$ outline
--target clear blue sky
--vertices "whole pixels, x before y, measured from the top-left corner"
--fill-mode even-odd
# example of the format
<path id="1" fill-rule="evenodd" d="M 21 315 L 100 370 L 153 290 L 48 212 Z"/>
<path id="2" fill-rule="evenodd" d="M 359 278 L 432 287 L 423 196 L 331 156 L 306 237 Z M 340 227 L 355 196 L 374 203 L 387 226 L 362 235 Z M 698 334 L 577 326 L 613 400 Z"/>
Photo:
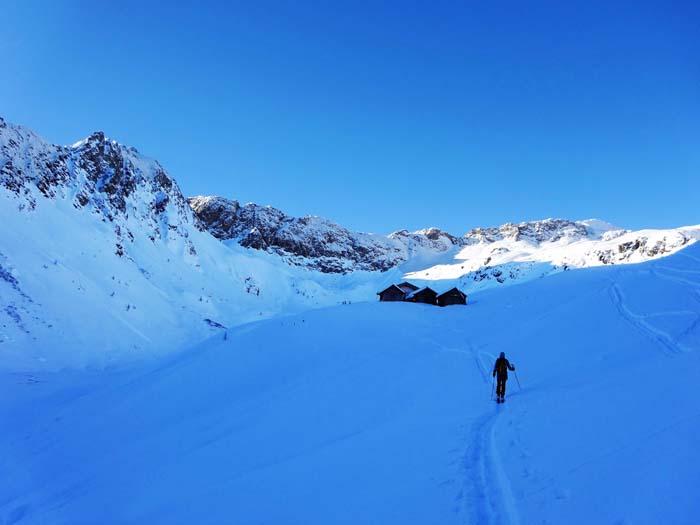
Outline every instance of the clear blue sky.
<path id="1" fill-rule="evenodd" d="M 380 233 L 435 225 L 461 235 L 470 227 L 549 217 L 602 218 L 629 228 L 674 226 L 700 223 L 700 8 L 697 2 L 592 1 L 512 2 L 169 2 L 121 2 L 11 0 L 3 2 L 0 29 L 0 116 L 32 128 L 51 141 L 69 144 L 98 129 L 160 161 L 187 194 L 214 194 L 276 206 L 294 215 L 315 214 L 331 218 L 351 228 Z"/>

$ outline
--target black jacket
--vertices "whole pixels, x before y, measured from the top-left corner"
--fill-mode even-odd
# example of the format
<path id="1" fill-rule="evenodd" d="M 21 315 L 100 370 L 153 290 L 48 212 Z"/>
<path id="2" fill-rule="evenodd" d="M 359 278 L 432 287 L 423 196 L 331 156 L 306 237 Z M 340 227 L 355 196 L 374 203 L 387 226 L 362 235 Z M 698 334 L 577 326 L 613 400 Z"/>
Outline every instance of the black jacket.
<path id="1" fill-rule="evenodd" d="M 497 374 L 499 379 L 508 379 L 508 370 L 514 371 L 515 367 L 504 357 L 499 357 L 496 361 L 494 366 L 493 373 L 494 378 Z"/>

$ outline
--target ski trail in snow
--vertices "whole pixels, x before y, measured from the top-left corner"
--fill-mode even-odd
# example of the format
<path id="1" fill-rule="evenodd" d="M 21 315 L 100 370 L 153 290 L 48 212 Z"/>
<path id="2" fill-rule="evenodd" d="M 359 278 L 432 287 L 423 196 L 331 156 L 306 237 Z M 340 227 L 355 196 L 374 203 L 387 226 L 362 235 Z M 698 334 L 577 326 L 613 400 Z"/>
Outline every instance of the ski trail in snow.
<path id="1" fill-rule="evenodd" d="M 662 268 L 664 271 L 679 272 L 685 274 L 700 275 L 700 271 L 686 270 L 681 270 L 668 267 L 659 267 L 652 269 L 652 274 L 657 277 L 663 279 L 685 286 L 689 286 L 692 290 L 694 299 L 700 304 L 700 283 L 681 277 L 666 274 L 657 270 Z M 678 337 L 678 342 L 695 330 L 700 324 L 700 312 L 696 311 L 667 311 L 654 315 L 678 315 L 685 314 L 694 316 L 695 320 L 689 325 L 683 331 Z"/>
<path id="2" fill-rule="evenodd" d="M 464 473 L 463 508 L 467 514 L 469 523 L 492 525 L 500 525 L 504 524 L 515 525 L 519 524 L 519 518 L 507 475 L 503 467 L 494 437 L 502 406 L 492 410 L 488 410 L 473 423 L 468 447 L 462 458 L 461 467 Z M 490 384 L 489 368 L 485 366 L 483 360 L 484 356 L 492 358 L 490 354 L 481 351 L 469 342 L 466 343 L 484 383 Z"/>
<path id="3" fill-rule="evenodd" d="M 688 351 L 666 332 L 652 325 L 644 320 L 645 316 L 633 313 L 628 307 L 624 300 L 624 297 L 620 288 L 615 282 L 609 289 L 609 294 L 614 305 L 623 318 L 641 333 L 650 338 L 664 348 L 666 353 L 670 355 L 682 353 Z"/>
<path id="4" fill-rule="evenodd" d="M 470 496 L 465 503 L 469 512 L 469 523 L 486 524 L 490 525 L 498 522 L 498 498 L 492 482 L 493 477 L 489 469 L 490 457 L 486 457 L 492 448 L 490 440 L 492 435 L 491 431 L 498 413 L 494 411 L 483 416 L 474 422 L 471 442 L 470 446 L 463 459 L 462 466 L 468 481 L 467 493 Z"/>
<path id="5" fill-rule="evenodd" d="M 690 259 L 700 264 L 700 258 L 695 257 L 683 252 L 680 252 L 679 255 Z"/>
<path id="6" fill-rule="evenodd" d="M 676 268 L 658 265 L 654 268 L 656 269 L 660 269 L 665 271 L 669 271 L 675 273 L 689 274 L 700 275 L 700 270 L 693 270 Z M 700 283 L 695 283 L 699 285 L 700 285 Z"/>
<path id="7" fill-rule="evenodd" d="M 569 475 L 585 467 L 600 461 L 611 456 L 617 455 L 623 451 L 639 447 L 644 443 L 667 432 L 672 432 L 678 427 L 700 418 L 700 412 L 679 419 L 661 428 L 641 436 L 636 436 L 630 441 L 622 445 L 606 451 L 594 457 L 588 459 L 569 469 L 568 472 Z"/>
<path id="8" fill-rule="evenodd" d="M 494 438 L 496 427 L 500 412 L 499 407 L 495 410 L 488 410 L 474 422 L 468 440 L 468 446 L 460 462 L 460 467 L 463 472 L 463 487 L 458 498 L 461 502 L 460 510 L 468 514 L 467 523 L 482 525 L 519 525 L 519 519 L 507 475 L 503 467 Z M 483 363 L 483 356 L 494 357 L 467 341 L 468 350 L 446 346 L 434 340 L 428 341 L 443 351 L 471 355 L 485 385 L 490 383 L 489 370 Z"/>
<path id="9" fill-rule="evenodd" d="M 665 273 L 657 271 L 660 269 L 673 272 L 677 271 L 671 268 L 660 267 L 652 269 L 652 274 L 657 277 L 662 279 L 686 286 L 690 286 L 696 293 L 700 293 L 700 283 L 683 277 L 675 276 Z M 688 274 L 688 273 L 695 274 L 700 274 L 700 272 L 695 272 L 681 271 L 681 273 Z"/>
<path id="10" fill-rule="evenodd" d="M 482 358 L 485 353 L 474 347 L 471 343 L 467 342 L 467 344 L 475 362 L 476 366 L 479 371 L 483 381 L 487 384 L 490 382 L 489 377 L 488 368 L 484 364 Z"/>
<path id="11" fill-rule="evenodd" d="M 487 412 L 475 421 L 471 435 L 470 445 L 463 457 L 461 463 L 461 467 L 464 473 L 463 509 L 467 514 L 467 523 L 473 523 L 481 525 L 499 525 L 506 524 L 515 525 L 519 524 L 519 518 L 507 475 L 504 470 L 494 438 L 500 411 L 500 407 L 495 410 Z"/>
<path id="12" fill-rule="evenodd" d="M 488 368 L 484 364 L 482 358 L 485 355 L 491 356 L 490 355 L 480 351 L 469 342 L 467 340 L 466 344 L 469 350 L 465 350 L 461 348 L 448 347 L 433 340 L 426 340 L 426 342 L 434 346 L 438 347 L 441 351 L 469 355 L 473 357 L 476 366 L 484 382 L 488 384 L 489 383 L 488 372 Z"/>
<path id="13" fill-rule="evenodd" d="M 489 441 L 491 445 L 491 453 L 495 476 L 500 492 L 501 507 L 504 513 L 504 517 L 510 525 L 519 525 L 520 521 L 515 502 L 511 488 L 510 482 L 506 473 L 497 447 L 494 438 L 494 434 L 497 427 L 498 418 L 492 426 L 490 432 Z"/>

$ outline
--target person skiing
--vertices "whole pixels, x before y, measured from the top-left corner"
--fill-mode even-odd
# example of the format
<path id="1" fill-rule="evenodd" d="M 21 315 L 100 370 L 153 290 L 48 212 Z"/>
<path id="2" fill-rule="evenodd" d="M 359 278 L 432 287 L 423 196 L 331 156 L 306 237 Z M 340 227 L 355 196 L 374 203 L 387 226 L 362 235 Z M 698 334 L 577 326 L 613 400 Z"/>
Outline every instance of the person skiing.
<path id="1" fill-rule="evenodd" d="M 497 397 L 497 403 L 503 403 L 505 399 L 506 382 L 508 378 L 508 370 L 515 371 L 515 366 L 510 363 L 506 358 L 504 352 L 501 352 L 495 363 L 492 376 L 497 378 L 497 385 L 496 389 Z"/>

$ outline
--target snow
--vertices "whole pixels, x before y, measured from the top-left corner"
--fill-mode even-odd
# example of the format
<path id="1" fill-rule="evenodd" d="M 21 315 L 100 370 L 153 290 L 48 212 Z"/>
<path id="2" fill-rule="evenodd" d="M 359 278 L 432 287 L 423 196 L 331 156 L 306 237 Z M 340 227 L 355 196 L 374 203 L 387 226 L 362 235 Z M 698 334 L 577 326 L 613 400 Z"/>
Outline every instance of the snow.
<path id="1" fill-rule="evenodd" d="M 279 210 L 220 198 L 200 197 L 187 200 L 159 163 L 97 132 L 70 147 L 52 145 L 30 130 L 0 120 L 0 368 L 8 370 L 73 367 L 103 367 L 148 355 L 158 357 L 186 349 L 227 327 L 326 306 L 375 300 L 377 291 L 407 279 L 440 292 L 456 287 L 469 294 L 490 288 L 517 284 L 577 268 L 642 262 L 671 254 L 700 239 L 700 226 L 663 230 L 624 231 L 597 219 L 575 222 L 556 218 L 475 230 L 460 238 L 433 227 L 411 233 L 403 229 L 386 237 L 352 231 L 321 217 L 289 217 Z M 202 223 L 210 230 L 199 231 Z"/>
<path id="2" fill-rule="evenodd" d="M 503 281 L 524 281 L 564 271 L 569 268 L 580 268 L 614 264 L 631 264 L 643 262 L 655 257 L 670 255 L 700 239 L 700 225 L 666 230 L 643 230 L 626 232 L 614 229 L 605 229 L 596 223 L 594 234 L 589 237 L 572 237 L 564 235 L 559 239 L 546 242 L 534 242 L 528 237 L 520 239 L 505 237 L 489 242 L 479 242 L 465 246 L 455 254 L 450 254 L 442 263 L 406 273 L 406 279 L 426 281 L 443 281 L 443 286 L 455 285 L 467 291 L 494 286 L 493 279 L 480 283 L 479 275 L 489 271 L 496 276 L 504 275 Z M 582 221 L 587 224 L 592 221 Z"/>
<path id="3" fill-rule="evenodd" d="M 602 237 L 605 233 L 615 231 L 619 231 L 623 230 L 623 229 L 608 222 L 600 219 L 593 218 L 591 219 L 576 221 L 586 226 L 591 232 L 594 236 L 598 237 Z"/>
<path id="4" fill-rule="evenodd" d="M 450 524 L 455 523 L 696 523 L 700 506 L 696 488 L 700 483 L 700 453 L 697 446 L 700 415 L 693 393 L 700 371 L 700 246 L 696 243 L 669 257 L 635 265 L 607 266 L 568 271 L 515 286 L 494 288 L 472 294 L 469 307 L 439 307 L 406 303 L 365 303 L 336 306 L 237 326 L 179 355 L 102 369 L 0 373 L 0 469 L 0 522 L 25 524 L 144 523 Z M 491 400 L 493 360 L 503 350 L 517 369 L 508 382 L 507 402 L 501 406 Z"/>
<path id="5" fill-rule="evenodd" d="M 125 256 L 116 257 L 113 225 L 103 222 L 87 211 L 76 211 L 70 199 L 39 200 L 35 210 L 19 212 L 14 205 L 16 199 L 0 190 L 0 368 L 12 370 L 34 370 L 38 366 L 54 369 L 65 367 L 103 367 L 115 362 L 170 354 L 194 345 L 217 332 L 207 319 L 228 327 L 258 319 L 298 312 L 311 308 L 375 297 L 377 283 L 397 274 L 378 275 L 368 272 L 356 272 L 349 280 L 287 265 L 274 255 L 224 244 L 187 224 L 179 225 L 185 235 L 168 234 L 163 242 L 151 241 L 148 230 L 135 217 L 119 226 L 132 232 L 133 240 L 123 240 Z"/>

